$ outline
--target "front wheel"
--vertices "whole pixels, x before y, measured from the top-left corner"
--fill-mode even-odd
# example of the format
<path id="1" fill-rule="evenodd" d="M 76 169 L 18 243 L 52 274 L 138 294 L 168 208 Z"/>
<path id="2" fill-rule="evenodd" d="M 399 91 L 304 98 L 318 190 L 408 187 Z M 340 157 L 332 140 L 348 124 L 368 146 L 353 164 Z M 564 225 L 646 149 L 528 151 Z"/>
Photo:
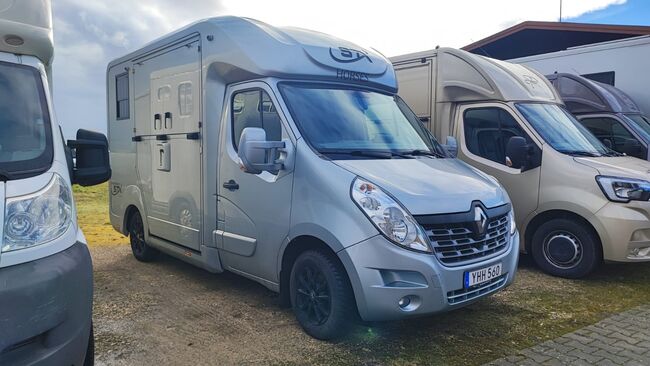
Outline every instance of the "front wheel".
<path id="1" fill-rule="evenodd" d="M 556 218 L 546 222 L 537 229 L 533 235 L 531 253 L 537 265 L 545 272 L 555 276 L 575 279 L 584 277 L 593 271 L 602 262 L 601 245 L 599 239 L 595 233 L 583 223 L 563 218 Z"/>
<path id="2" fill-rule="evenodd" d="M 334 339 L 343 336 L 348 333 L 354 322 L 356 311 L 354 297 L 347 275 L 342 265 L 329 256 L 317 251 L 306 251 L 299 256 L 294 263 L 290 277 L 290 294 L 293 310 L 298 321 L 306 333 L 317 339 L 326 340 Z"/>

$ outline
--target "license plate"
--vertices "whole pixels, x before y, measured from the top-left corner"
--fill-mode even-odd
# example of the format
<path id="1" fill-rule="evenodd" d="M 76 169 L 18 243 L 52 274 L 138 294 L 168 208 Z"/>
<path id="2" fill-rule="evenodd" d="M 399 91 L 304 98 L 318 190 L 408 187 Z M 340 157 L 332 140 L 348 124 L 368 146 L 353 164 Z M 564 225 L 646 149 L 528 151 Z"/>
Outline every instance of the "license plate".
<path id="1" fill-rule="evenodd" d="M 493 279 L 500 276 L 502 273 L 502 264 L 498 263 L 489 267 L 467 272 L 464 273 L 464 282 L 465 288 L 467 288 L 482 284 L 488 282 Z"/>

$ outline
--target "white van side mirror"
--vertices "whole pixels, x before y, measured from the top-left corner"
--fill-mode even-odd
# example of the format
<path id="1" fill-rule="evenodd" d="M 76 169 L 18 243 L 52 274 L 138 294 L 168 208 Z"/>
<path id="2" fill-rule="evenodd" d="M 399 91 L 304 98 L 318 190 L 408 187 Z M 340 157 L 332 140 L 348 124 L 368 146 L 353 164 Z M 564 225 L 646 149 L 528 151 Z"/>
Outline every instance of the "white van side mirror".
<path id="1" fill-rule="evenodd" d="M 458 153 L 458 149 L 457 140 L 452 136 L 447 136 L 446 139 L 446 143 L 444 146 L 445 148 L 452 158 L 456 158 Z"/>
<path id="2" fill-rule="evenodd" d="M 266 133 L 264 129 L 256 127 L 248 127 L 243 130 L 240 138 L 238 154 L 243 171 L 253 174 L 259 174 L 264 171 L 277 171 L 283 168 L 282 162 L 277 162 L 278 150 L 285 148 L 285 141 L 266 141 Z"/>

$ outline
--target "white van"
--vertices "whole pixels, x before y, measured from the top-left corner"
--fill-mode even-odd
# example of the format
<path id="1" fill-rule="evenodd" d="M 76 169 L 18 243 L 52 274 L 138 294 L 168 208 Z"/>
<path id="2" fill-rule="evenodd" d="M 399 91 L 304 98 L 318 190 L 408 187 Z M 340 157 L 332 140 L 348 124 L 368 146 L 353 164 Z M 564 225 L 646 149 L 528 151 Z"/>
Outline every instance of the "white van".
<path id="1" fill-rule="evenodd" d="M 363 320 L 388 320 L 456 309 L 501 289 L 513 282 L 518 258 L 518 239 L 508 197 L 496 180 L 449 156 L 398 97 L 394 72 L 389 62 L 377 53 L 324 34 L 293 28 L 276 28 L 254 20 L 232 17 L 203 20 L 173 33 L 110 63 L 107 71 L 108 125 L 112 167 L 110 211 L 112 226 L 130 238 L 134 256 L 141 261 L 152 260 L 160 250 L 213 272 L 231 271 L 261 283 L 292 304 L 299 323 L 312 336 L 326 340 L 345 333 L 358 313 Z"/>
<path id="2" fill-rule="evenodd" d="M 14 2 L 2 2 L 0 9 L 0 223 L 0 325 L 0 365 L 92 365 L 94 358 L 92 323 L 93 281 L 91 260 L 84 236 L 78 227 L 71 187 L 73 183 L 88 185 L 108 180 L 109 176 L 107 141 L 103 135 L 81 130 L 76 141 L 65 142 L 53 111 L 49 79 L 53 50 L 51 3 L 43 0 L 23 0 Z M 72 163 L 72 150 L 76 150 L 76 167 Z"/>
<path id="3" fill-rule="evenodd" d="M 530 253 L 538 265 L 549 274 L 571 278 L 584 277 L 603 261 L 630 262 L 650 261 L 650 183 L 648 179 L 650 163 L 622 155 L 606 147 L 567 111 L 556 91 L 545 77 L 528 67 L 496 60 L 449 48 L 442 48 L 392 58 L 400 87 L 400 94 L 437 137 L 454 136 L 458 141 L 458 155 L 460 159 L 497 178 L 506 188 L 513 202 L 521 237 L 521 249 Z"/>

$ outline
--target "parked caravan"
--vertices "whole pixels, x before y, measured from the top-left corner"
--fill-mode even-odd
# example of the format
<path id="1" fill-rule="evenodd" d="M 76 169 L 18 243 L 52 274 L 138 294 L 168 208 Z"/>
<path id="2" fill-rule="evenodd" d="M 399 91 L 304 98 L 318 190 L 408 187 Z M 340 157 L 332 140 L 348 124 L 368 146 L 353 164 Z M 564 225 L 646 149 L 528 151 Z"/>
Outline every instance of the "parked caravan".
<path id="1" fill-rule="evenodd" d="M 0 236 L 2 240 L 0 247 L 0 365 L 93 365 L 94 345 L 92 327 L 93 280 L 91 258 L 82 231 L 78 228 L 71 187 L 73 183 L 88 185 L 109 180 L 107 139 L 102 135 L 80 130 L 75 141 L 65 142 L 53 110 L 50 84 L 53 49 L 51 4 L 49 0 L 5 1 L 0 9 L 0 223 Z M 72 151 L 76 149 L 76 165 L 72 163 Z"/>
<path id="2" fill-rule="evenodd" d="M 161 251 L 213 272 L 232 271 L 280 293 L 282 300 L 290 303 L 301 326 L 314 338 L 329 339 L 345 333 L 358 313 L 364 321 L 390 320 L 456 309 L 510 285 L 514 278 L 519 244 L 508 196 L 494 179 L 449 156 L 398 97 L 394 69 L 382 55 L 325 34 L 294 28 L 277 28 L 248 18 L 224 17 L 200 21 L 164 37 L 107 65 L 108 125 L 112 166 L 110 216 L 114 228 L 129 237 L 135 258 L 149 262 Z"/>
<path id="3" fill-rule="evenodd" d="M 560 95 L 569 111 L 593 134 L 605 145 L 620 153 L 646 160 L 650 159 L 648 152 L 648 146 L 650 142 L 650 121 L 640 110 L 634 101 L 624 92 L 613 86 L 588 79 L 574 74 L 558 73 L 547 76 Z"/>
<path id="4" fill-rule="evenodd" d="M 456 146 L 461 159 L 497 179 L 505 186 L 513 203 L 521 238 L 521 249 L 531 253 L 536 263 L 545 271 L 553 275 L 575 278 L 587 275 L 602 261 L 634 262 L 650 260 L 650 197 L 647 173 L 650 169 L 648 162 L 618 154 L 605 146 L 566 111 L 558 94 L 547 79 L 528 67 L 491 59 L 454 49 L 443 48 L 392 58 L 399 83 L 399 93 L 438 138 L 451 135 L 449 146 Z"/>
<path id="5" fill-rule="evenodd" d="M 556 73 L 568 73 L 580 75 L 592 80 L 612 85 L 623 91 L 633 99 L 643 113 L 650 114 L 650 89 L 648 85 L 650 81 L 647 70 L 648 60 L 650 56 L 650 36 L 639 36 L 641 37 L 628 38 L 569 48 L 567 50 L 513 59 L 507 61 L 528 66 L 545 75 Z"/>

